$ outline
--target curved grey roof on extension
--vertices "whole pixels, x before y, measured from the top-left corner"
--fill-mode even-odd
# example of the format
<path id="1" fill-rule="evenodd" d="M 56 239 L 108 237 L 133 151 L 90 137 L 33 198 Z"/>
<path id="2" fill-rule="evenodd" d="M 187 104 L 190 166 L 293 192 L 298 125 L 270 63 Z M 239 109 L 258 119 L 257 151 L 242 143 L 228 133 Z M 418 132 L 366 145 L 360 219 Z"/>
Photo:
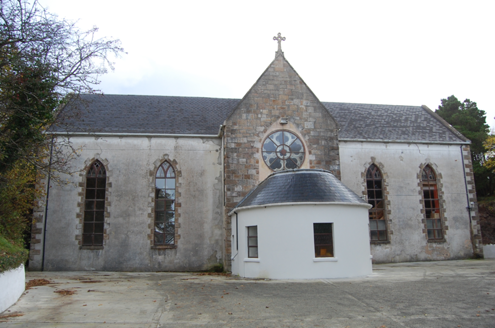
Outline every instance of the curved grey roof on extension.
<path id="1" fill-rule="evenodd" d="M 77 99 L 68 103 L 63 109 L 60 114 L 57 125 L 52 127 L 51 131 L 57 132 L 128 133 L 184 134 L 194 134 L 217 135 L 220 126 L 228 115 L 236 106 L 240 100 L 236 99 L 207 98 L 203 97 L 144 96 L 124 95 L 95 95 L 83 94 Z"/>
<path id="2" fill-rule="evenodd" d="M 55 125 L 51 127 L 51 132 L 88 133 L 150 134 L 217 135 L 220 126 L 239 103 L 241 99 L 231 99 L 196 97 L 148 96 L 120 95 L 86 95 L 74 99 L 63 108 Z M 469 143 L 463 136 L 430 110 L 419 106 L 404 106 L 323 102 L 322 103 L 339 124 L 339 140 L 406 142 Z"/>
<path id="3" fill-rule="evenodd" d="M 368 204 L 348 188 L 330 172 L 324 170 L 314 169 L 299 169 L 277 172 L 272 174 L 257 186 L 243 199 L 238 203 L 234 210 L 247 207 L 258 206 L 265 206 L 274 204 L 305 203 L 335 203 Z"/>
<path id="4" fill-rule="evenodd" d="M 468 143 L 466 138 L 463 136 L 437 115 L 430 110 L 420 106 L 405 106 L 347 103 L 323 102 L 322 103 L 339 124 L 340 128 L 339 135 L 339 139 L 388 141 L 415 142 L 435 142 L 458 143 Z"/>

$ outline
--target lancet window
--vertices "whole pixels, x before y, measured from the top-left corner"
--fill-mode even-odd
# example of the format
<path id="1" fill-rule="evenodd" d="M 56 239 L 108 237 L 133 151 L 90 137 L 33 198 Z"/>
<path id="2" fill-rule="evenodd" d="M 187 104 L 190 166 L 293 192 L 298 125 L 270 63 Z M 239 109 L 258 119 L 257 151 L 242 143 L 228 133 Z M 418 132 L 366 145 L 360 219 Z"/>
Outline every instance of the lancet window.
<path id="1" fill-rule="evenodd" d="M 382 173 L 378 167 L 373 163 L 367 170 L 366 179 L 368 203 L 373 206 L 369 211 L 370 229 L 370 237 L 371 241 L 387 241 L 387 227 L 385 213 L 383 185 Z"/>
<path id="2" fill-rule="evenodd" d="M 102 246 L 104 237 L 104 226 L 105 204 L 106 182 L 106 171 L 104 166 L 99 160 L 93 162 L 88 171 L 86 176 L 85 205 L 83 225 L 82 246 Z"/>
<path id="3" fill-rule="evenodd" d="M 442 240 L 443 238 L 442 222 L 436 175 L 434 171 L 430 165 L 426 165 L 422 171 L 422 180 L 421 184 L 423 196 L 424 208 L 427 230 L 427 236 L 428 240 Z"/>
<path id="4" fill-rule="evenodd" d="M 176 195 L 176 177 L 174 169 L 171 164 L 167 162 L 163 162 L 157 170 L 155 178 L 155 209 L 154 232 L 154 246 L 160 246 L 175 245 L 175 223 L 176 213 L 175 209 Z"/>

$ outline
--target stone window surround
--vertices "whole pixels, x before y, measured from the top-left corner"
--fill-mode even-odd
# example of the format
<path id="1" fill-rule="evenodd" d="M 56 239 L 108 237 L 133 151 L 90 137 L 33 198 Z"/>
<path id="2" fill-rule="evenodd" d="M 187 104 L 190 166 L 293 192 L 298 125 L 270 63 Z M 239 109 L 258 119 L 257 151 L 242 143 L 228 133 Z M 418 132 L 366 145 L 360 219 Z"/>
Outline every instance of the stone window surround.
<path id="1" fill-rule="evenodd" d="M 111 189 L 112 185 L 111 180 L 112 172 L 109 168 L 109 161 L 106 159 L 102 159 L 98 153 L 93 158 L 84 160 L 84 169 L 79 173 L 80 179 L 78 196 L 80 199 L 77 204 L 77 210 L 76 216 L 77 220 L 75 241 L 78 241 L 79 249 L 84 250 L 99 250 L 103 249 L 109 237 L 107 230 L 107 224 L 110 217 L 110 208 L 111 204 L 109 200 L 111 193 Z M 105 201 L 104 222 L 103 245 L 99 246 L 82 246 L 82 237 L 84 221 L 85 200 L 86 182 L 87 178 L 86 175 L 92 165 L 95 161 L 99 161 L 104 166 L 106 173 Z"/>
<path id="2" fill-rule="evenodd" d="M 421 210 L 422 220 L 421 218 L 422 228 L 422 232 L 426 239 L 427 243 L 445 243 L 447 235 L 448 230 L 445 201 L 443 195 L 444 195 L 443 188 L 442 179 L 442 175 L 439 171 L 437 165 L 428 161 L 419 165 L 419 169 L 420 169 L 417 175 L 418 183 L 418 193 L 420 197 L 419 201 L 422 207 Z M 434 240 L 428 239 L 426 218 L 426 214 L 422 185 L 423 187 L 422 173 L 424 168 L 429 165 L 431 167 L 436 177 L 436 183 L 439 202 L 440 213 L 440 217 L 442 229 L 443 237 L 442 239 Z"/>
<path id="3" fill-rule="evenodd" d="M 377 162 L 375 157 L 371 157 L 371 161 L 364 165 L 365 168 L 363 172 L 361 172 L 362 184 L 362 191 L 363 199 L 367 202 L 367 178 L 366 178 L 369 167 L 373 164 L 378 167 L 381 173 L 382 177 L 382 195 L 384 202 L 384 212 L 385 220 L 387 231 L 387 240 L 383 241 L 370 241 L 371 245 L 390 244 L 392 239 L 393 231 L 391 227 L 392 220 L 390 219 L 392 214 L 391 209 L 389 197 L 388 185 L 387 178 L 388 180 L 388 175 L 384 169 L 383 163 Z"/>
<path id="4" fill-rule="evenodd" d="M 170 159 L 168 154 L 164 154 L 161 159 L 156 160 L 153 164 L 154 168 L 148 172 L 150 179 L 149 183 L 150 189 L 148 208 L 148 218 L 149 222 L 148 225 L 149 231 L 148 238 L 150 242 L 150 248 L 160 250 L 167 249 L 173 249 L 177 248 L 180 237 L 179 231 L 180 227 L 181 207 L 181 194 L 180 192 L 181 188 L 182 174 L 177 161 Z M 171 165 L 175 172 L 176 182 L 175 214 L 175 232 L 174 245 L 154 245 L 154 229 L 155 225 L 154 221 L 155 205 L 155 183 L 156 173 L 158 169 L 164 162 L 167 162 Z"/>

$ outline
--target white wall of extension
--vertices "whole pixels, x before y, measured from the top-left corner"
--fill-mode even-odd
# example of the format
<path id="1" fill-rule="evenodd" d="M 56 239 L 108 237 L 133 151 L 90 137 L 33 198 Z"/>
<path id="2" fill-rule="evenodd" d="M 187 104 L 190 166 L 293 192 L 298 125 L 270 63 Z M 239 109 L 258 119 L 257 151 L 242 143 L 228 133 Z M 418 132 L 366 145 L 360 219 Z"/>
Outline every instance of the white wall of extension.
<path id="1" fill-rule="evenodd" d="M 368 204 L 358 205 L 323 204 L 305 205 L 287 205 L 239 209 L 236 221 L 236 214 L 232 214 L 232 273 L 240 276 L 252 278 L 291 279 L 341 278 L 365 276 L 372 273 L 370 253 L 368 218 Z M 315 258 L 313 223 L 333 223 L 334 258 Z M 247 251 L 247 226 L 258 226 L 258 258 L 248 258 Z"/>
<path id="2" fill-rule="evenodd" d="M 391 233 L 389 243 L 371 245 L 371 250 L 374 262 L 395 262 L 457 259 L 470 257 L 473 253 L 470 232 L 466 185 L 469 193 L 475 192 L 471 176 L 467 176 L 464 181 L 463 160 L 460 145 L 424 144 L 363 142 L 352 142 L 346 141 L 339 144 L 340 150 L 342 183 L 359 195 L 363 195 L 365 188 L 365 175 L 366 170 L 372 162 L 382 167 L 389 204 L 386 209 L 388 212 L 388 228 Z M 419 185 L 420 165 L 429 163 L 440 177 L 439 189 L 443 192 L 445 225 L 449 228 L 445 232 L 445 242 L 438 243 L 428 242 L 425 231 L 422 198 Z M 465 163 L 470 164 L 467 158 Z"/>

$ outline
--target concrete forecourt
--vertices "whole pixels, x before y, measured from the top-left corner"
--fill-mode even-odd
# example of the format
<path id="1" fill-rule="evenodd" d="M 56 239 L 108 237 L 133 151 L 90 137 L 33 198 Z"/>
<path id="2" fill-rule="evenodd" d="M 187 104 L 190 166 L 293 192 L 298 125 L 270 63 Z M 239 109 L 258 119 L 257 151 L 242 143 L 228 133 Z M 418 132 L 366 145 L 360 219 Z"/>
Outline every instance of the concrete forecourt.
<path id="1" fill-rule="evenodd" d="M 29 288 L 15 305 L 0 314 L 0 327 L 233 327 L 475 327 L 495 327 L 495 259 L 433 262 L 416 262 L 374 265 L 372 276 L 354 279 L 284 280 L 243 279 L 233 277 L 192 273 L 78 272 L 26 272 L 26 282 L 36 279 L 49 279 L 50 284 Z"/>

